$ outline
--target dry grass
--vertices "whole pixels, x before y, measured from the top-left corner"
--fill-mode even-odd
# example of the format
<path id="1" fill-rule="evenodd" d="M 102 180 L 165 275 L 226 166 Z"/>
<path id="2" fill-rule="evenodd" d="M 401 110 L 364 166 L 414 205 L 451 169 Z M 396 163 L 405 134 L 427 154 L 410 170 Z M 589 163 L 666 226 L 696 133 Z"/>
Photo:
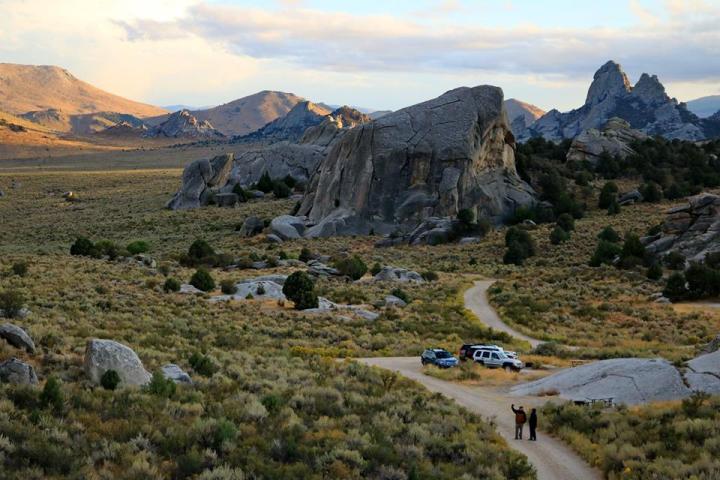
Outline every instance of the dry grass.
<path id="1" fill-rule="evenodd" d="M 493 369 L 484 367 L 474 362 L 462 362 L 458 367 L 446 369 L 442 369 L 431 365 L 425 365 L 422 369 L 424 374 L 447 381 L 457 382 L 465 385 L 489 387 L 503 387 L 525 382 L 536 380 L 548 375 L 553 372 L 542 370 L 536 370 L 519 372 L 507 371 L 503 369 Z"/>

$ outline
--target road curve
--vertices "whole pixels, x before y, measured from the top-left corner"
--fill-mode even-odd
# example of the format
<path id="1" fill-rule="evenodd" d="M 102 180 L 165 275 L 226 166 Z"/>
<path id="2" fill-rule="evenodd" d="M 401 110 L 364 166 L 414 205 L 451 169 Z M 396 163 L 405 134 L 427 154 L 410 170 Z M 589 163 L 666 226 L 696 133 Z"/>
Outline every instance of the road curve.
<path id="1" fill-rule="evenodd" d="M 483 280 L 474 282 L 474 286 L 464 292 L 464 300 L 465 306 L 477 316 L 480 321 L 496 330 L 507 333 L 516 338 L 529 342 L 532 348 L 537 347 L 542 341 L 523 334 L 514 329 L 502 321 L 494 309 L 490 306 L 487 296 L 487 290 L 497 280 Z"/>
<path id="2" fill-rule="evenodd" d="M 357 359 L 362 363 L 395 371 L 425 386 L 430 391 L 440 393 L 473 412 L 493 421 L 497 427 L 497 431 L 508 443 L 510 447 L 526 455 L 532 465 L 536 468 L 538 480 L 587 480 L 602 479 L 601 472 L 592 468 L 567 446 L 559 440 L 543 435 L 542 425 L 543 419 L 539 417 L 538 441 L 514 440 L 514 416 L 510 409 L 511 403 L 522 405 L 527 409 L 540 406 L 545 400 L 535 397 L 508 397 L 501 392 L 491 388 L 471 387 L 446 381 L 423 374 L 419 357 L 387 357 L 377 358 Z"/>

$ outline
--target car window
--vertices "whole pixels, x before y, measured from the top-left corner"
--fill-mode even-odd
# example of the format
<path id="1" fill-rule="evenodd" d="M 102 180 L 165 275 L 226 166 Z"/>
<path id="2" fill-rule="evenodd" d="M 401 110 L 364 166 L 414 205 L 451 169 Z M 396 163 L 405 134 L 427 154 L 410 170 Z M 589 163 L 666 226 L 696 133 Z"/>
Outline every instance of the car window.
<path id="1" fill-rule="evenodd" d="M 490 353 L 486 351 L 482 353 L 482 358 L 489 358 Z"/>
<path id="2" fill-rule="evenodd" d="M 492 358 L 496 360 L 500 358 L 499 357 L 497 353 L 493 353 L 492 356 Z"/>
<path id="3" fill-rule="evenodd" d="M 445 358 L 449 358 L 452 356 L 449 352 L 443 351 L 439 352 L 436 352 L 437 359 L 438 358 L 442 359 Z"/>

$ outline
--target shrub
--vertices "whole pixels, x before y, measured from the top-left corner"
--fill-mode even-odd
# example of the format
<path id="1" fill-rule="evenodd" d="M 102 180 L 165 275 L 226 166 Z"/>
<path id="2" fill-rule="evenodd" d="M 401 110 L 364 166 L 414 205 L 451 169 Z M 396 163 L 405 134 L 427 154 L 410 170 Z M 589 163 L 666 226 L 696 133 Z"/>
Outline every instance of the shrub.
<path id="1" fill-rule="evenodd" d="M 642 259 L 645 257 L 646 252 L 644 246 L 637 235 L 632 233 L 625 234 L 625 239 L 622 250 L 622 258 L 631 257 L 636 257 Z"/>
<path id="2" fill-rule="evenodd" d="M 553 230 L 550 235 L 550 240 L 552 244 L 557 245 L 565 242 L 570 239 L 570 234 L 560 226 L 556 226 Z"/>
<path id="3" fill-rule="evenodd" d="M 294 189 L 297 184 L 297 180 L 289 174 L 282 179 L 282 182 L 286 184 L 290 189 Z"/>
<path id="4" fill-rule="evenodd" d="M 583 187 L 588 186 L 591 180 L 592 182 L 593 176 L 590 172 L 585 171 L 577 172 L 574 178 L 576 185 Z"/>
<path id="5" fill-rule="evenodd" d="M 110 369 L 105 371 L 101 378 L 100 382 L 102 387 L 107 390 L 111 390 L 111 391 L 116 389 L 121 380 L 119 375 L 117 371 Z"/>
<path id="6" fill-rule="evenodd" d="M 643 197 L 643 201 L 646 202 L 655 203 L 661 201 L 663 195 L 661 187 L 657 183 L 653 182 L 649 182 L 640 186 L 639 190 Z"/>
<path id="7" fill-rule="evenodd" d="M 236 283 L 231 280 L 227 279 L 220 281 L 220 285 L 222 293 L 228 295 L 232 295 L 236 293 L 237 291 Z"/>
<path id="8" fill-rule="evenodd" d="M 204 260 L 215 256 L 215 252 L 213 248 L 203 239 L 198 239 L 193 242 L 189 248 L 188 253 L 189 258 L 198 262 L 204 261 Z"/>
<path id="9" fill-rule="evenodd" d="M 25 301 L 24 295 L 20 291 L 14 290 L 5 290 L 0 293 L 0 308 L 6 318 L 15 318 L 19 316 Z"/>
<path id="10" fill-rule="evenodd" d="M 717 297 L 720 293 L 720 271 L 710 268 L 706 265 L 696 263 L 692 263 L 689 268 L 685 271 L 685 277 L 687 281 L 689 297 L 696 299 L 710 297 Z"/>
<path id="11" fill-rule="evenodd" d="M 336 261 L 334 265 L 341 274 L 349 277 L 354 280 L 358 280 L 364 276 L 368 269 L 367 266 L 359 256 L 355 255 L 348 257 Z"/>
<path id="12" fill-rule="evenodd" d="M 506 264 L 522 265 L 525 259 L 535 255 L 536 251 L 535 244 L 529 232 L 517 227 L 510 227 L 506 233 L 505 242 L 507 249 L 502 261 Z"/>
<path id="13" fill-rule="evenodd" d="M 604 184 L 599 197 L 598 207 L 601 209 L 605 209 L 609 208 L 612 203 L 617 200 L 618 186 L 613 182 L 608 182 Z"/>
<path id="14" fill-rule="evenodd" d="M 307 247 L 303 247 L 300 252 L 299 255 L 299 260 L 306 263 L 312 259 L 313 259 L 314 255 L 312 253 Z"/>
<path id="15" fill-rule="evenodd" d="M 424 271 L 420 274 L 424 280 L 428 282 L 432 282 L 437 281 L 439 277 L 437 273 L 433 271 Z"/>
<path id="16" fill-rule="evenodd" d="M 608 242 L 616 243 L 620 241 L 620 237 L 618 233 L 610 226 L 606 226 L 598 235 L 598 240 L 604 240 Z"/>
<path id="17" fill-rule="evenodd" d="M 172 379 L 166 378 L 159 370 L 153 373 L 151 381 L 146 387 L 149 393 L 160 397 L 169 398 L 174 397 L 177 388 L 175 383 Z"/>
<path id="18" fill-rule="evenodd" d="M 668 279 L 665 287 L 663 291 L 663 295 L 673 301 L 681 300 L 687 298 L 688 292 L 686 285 L 686 278 L 681 272 L 674 272 Z"/>
<path id="19" fill-rule="evenodd" d="M 469 225 L 475 222 L 475 213 L 470 209 L 465 208 L 460 210 L 457 215 L 457 219 L 462 223 L 466 225 Z"/>
<path id="20" fill-rule="evenodd" d="M 172 278 L 167 278 L 163 286 L 163 290 L 168 293 L 171 292 L 177 292 L 180 290 L 181 286 L 180 282 L 176 279 L 171 277 Z"/>
<path id="21" fill-rule="evenodd" d="M 257 183 L 256 188 L 266 194 L 272 192 L 274 187 L 274 183 L 270 176 L 266 170 L 262 175 Z"/>
<path id="22" fill-rule="evenodd" d="M 85 237 L 78 237 L 69 250 L 71 255 L 80 256 L 97 256 L 97 251 L 92 241 Z"/>
<path id="23" fill-rule="evenodd" d="M 150 247 L 148 243 L 139 239 L 138 241 L 134 241 L 128 244 L 126 248 L 130 254 L 135 255 L 148 252 Z"/>
<path id="24" fill-rule="evenodd" d="M 402 300 L 406 303 L 410 303 L 409 297 L 408 296 L 406 292 L 399 288 L 396 288 L 391 291 L 391 295 L 392 295 Z"/>
<path id="25" fill-rule="evenodd" d="M 40 396 L 40 402 L 43 407 L 46 408 L 50 407 L 58 411 L 62 409 L 63 403 L 63 397 L 61 389 L 61 382 L 56 377 L 51 375 L 46 382 L 46 383 Z"/>
<path id="26" fill-rule="evenodd" d="M 210 273 L 207 269 L 203 268 L 199 268 L 191 277 L 190 284 L 202 291 L 207 292 L 214 290 L 216 285 Z"/>
<path id="27" fill-rule="evenodd" d="M 28 266 L 27 262 L 18 262 L 13 264 L 12 268 L 13 274 L 18 276 L 23 277 L 28 273 Z"/>
<path id="28" fill-rule="evenodd" d="M 240 184 L 235 184 L 232 189 L 232 193 L 235 193 L 238 197 L 239 202 L 247 202 L 249 198 L 249 195 L 243 188 Z"/>
<path id="29" fill-rule="evenodd" d="M 119 255 L 119 247 L 115 243 L 108 240 L 100 240 L 95 245 L 95 251 L 94 256 L 99 257 L 105 255 L 111 260 L 115 260 Z"/>
<path id="30" fill-rule="evenodd" d="M 570 214 L 564 213 L 559 216 L 556 222 L 558 226 L 567 232 L 571 232 L 575 229 L 574 218 Z"/>
<path id="31" fill-rule="evenodd" d="M 683 270 L 685 267 L 686 259 L 684 255 L 677 251 L 672 251 L 664 256 L 663 259 L 664 264 L 671 270 Z"/>
<path id="32" fill-rule="evenodd" d="M 375 262 L 372 267 L 371 266 L 370 272 L 373 276 L 377 275 L 382 269 L 382 267 L 379 262 Z"/>
<path id="33" fill-rule="evenodd" d="M 291 188 L 282 181 L 274 182 L 273 190 L 273 195 L 277 198 L 288 198 L 292 192 Z"/>
<path id="34" fill-rule="evenodd" d="M 607 212 L 608 215 L 613 216 L 619 214 L 621 210 L 621 208 L 619 204 L 616 200 L 613 199 L 608 207 Z"/>
<path id="35" fill-rule="evenodd" d="M 191 355 L 189 359 L 189 363 L 195 372 L 203 376 L 210 376 L 214 374 L 218 369 L 217 365 L 213 362 L 211 358 L 206 355 L 196 352 Z"/>
<path id="36" fill-rule="evenodd" d="M 283 294 L 289 299 L 294 302 L 296 309 L 301 310 L 309 308 L 316 308 L 318 304 L 318 300 L 314 290 L 314 284 L 311 278 L 306 272 L 296 271 L 287 278 L 283 286 Z"/>
<path id="37" fill-rule="evenodd" d="M 656 281 L 661 279 L 663 275 L 662 265 L 658 262 L 653 262 L 647 270 L 646 275 L 648 279 Z"/>
<path id="38" fill-rule="evenodd" d="M 589 265 L 593 267 L 598 267 L 603 264 L 612 265 L 614 261 L 622 252 L 622 248 L 620 245 L 604 240 L 600 240 L 593 255 L 590 260 Z"/>

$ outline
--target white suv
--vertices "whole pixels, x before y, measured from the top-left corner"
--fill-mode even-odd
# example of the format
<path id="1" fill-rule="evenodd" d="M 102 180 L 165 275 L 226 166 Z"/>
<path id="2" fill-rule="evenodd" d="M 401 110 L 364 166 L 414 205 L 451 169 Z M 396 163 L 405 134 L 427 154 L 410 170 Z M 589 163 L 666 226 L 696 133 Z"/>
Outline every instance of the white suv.
<path id="1" fill-rule="evenodd" d="M 475 351 L 473 355 L 473 360 L 489 368 L 498 368 L 511 369 L 517 371 L 521 370 L 524 366 L 523 362 L 515 358 L 510 357 L 507 353 L 496 347 L 494 348 L 482 348 Z"/>

